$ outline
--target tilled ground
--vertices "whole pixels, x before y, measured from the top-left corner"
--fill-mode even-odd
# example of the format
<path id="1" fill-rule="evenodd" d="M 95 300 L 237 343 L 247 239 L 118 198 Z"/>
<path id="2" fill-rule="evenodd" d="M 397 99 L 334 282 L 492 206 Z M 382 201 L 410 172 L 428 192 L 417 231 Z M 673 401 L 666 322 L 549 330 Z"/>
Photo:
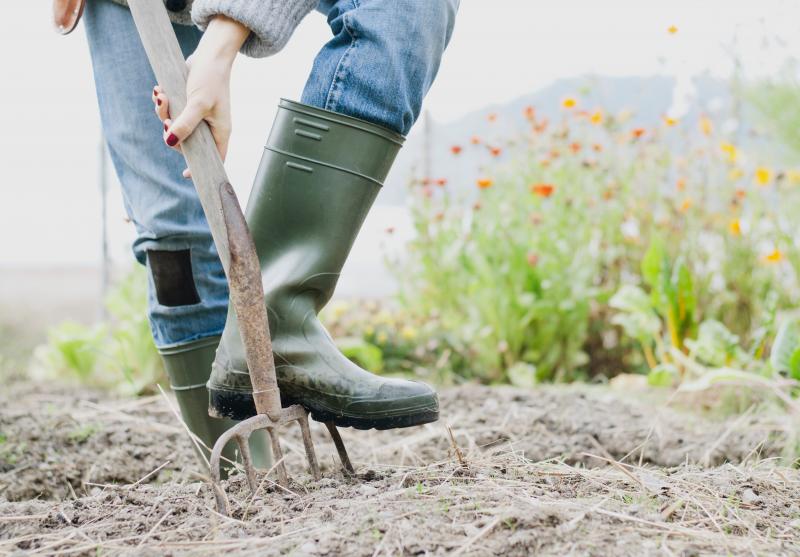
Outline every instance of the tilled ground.
<path id="1" fill-rule="evenodd" d="M 796 424 L 786 415 L 766 416 L 756 411 L 725 421 L 712 421 L 677 412 L 650 394 L 635 400 L 601 387 L 553 387 L 527 391 L 510 388 L 461 387 L 442 392 L 442 421 L 419 428 L 382 432 L 343 432 L 360 477 L 352 481 L 342 477 L 335 465 L 333 448 L 317 423 L 313 428 L 325 478 L 314 483 L 304 470 L 297 432 L 286 431 L 287 464 L 294 478 L 290 491 L 276 487 L 271 476 L 261 475 L 259 492 L 251 496 L 240 474 L 227 483 L 232 518 L 217 515 L 205 472 L 196 462 L 188 438 L 162 397 L 108 401 L 99 395 L 51 386 L 17 383 L 3 390 L 0 400 L 0 553 L 49 555 L 114 554 L 159 555 L 167 554 L 420 555 L 430 554 L 667 555 L 721 554 L 800 555 L 800 472 L 781 464 L 796 442 Z"/>

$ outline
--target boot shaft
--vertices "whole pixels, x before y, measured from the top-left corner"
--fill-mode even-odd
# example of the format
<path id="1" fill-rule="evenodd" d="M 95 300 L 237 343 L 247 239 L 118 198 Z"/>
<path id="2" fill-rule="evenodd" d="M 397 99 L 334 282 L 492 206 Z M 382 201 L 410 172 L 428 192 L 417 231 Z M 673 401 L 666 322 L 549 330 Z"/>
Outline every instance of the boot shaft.
<path id="1" fill-rule="evenodd" d="M 266 146 L 247 207 L 247 218 L 262 268 L 267 305 L 274 312 L 282 316 L 285 303 L 298 304 L 297 295 L 302 290 L 305 303 L 316 312 L 329 300 L 353 243 L 403 142 L 402 136 L 380 127 L 346 116 L 284 100 L 280 106 Z"/>

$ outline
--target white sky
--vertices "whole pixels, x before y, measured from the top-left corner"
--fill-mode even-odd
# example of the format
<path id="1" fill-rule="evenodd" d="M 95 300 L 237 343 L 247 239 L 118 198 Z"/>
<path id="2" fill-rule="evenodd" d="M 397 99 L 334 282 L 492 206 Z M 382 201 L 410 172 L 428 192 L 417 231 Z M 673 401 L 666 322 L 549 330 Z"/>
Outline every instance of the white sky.
<path id="1" fill-rule="evenodd" d="M 800 54 L 797 24 L 800 19 L 800 3 L 788 0 L 574 0 L 567 2 L 536 0 L 463 0 L 454 36 L 426 105 L 436 120 L 452 120 L 470 111 L 531 92 L 557 78 L 592 73 L 610 75 L 690 75 L 707 71 L 725 77 L 731 69 L 730 47 L 734 44 L 748 72 L 775 73 L 788 54 Z M 5 2 L 0 47 L 3 80 L 0 89 L 0 159 L 3 169 L 0 206 L 0 264 L 94 263 L 98 257 L 100 212 L 96 181 L 99 128 L 90 64 L 82 28 L 64 39 L 50 30 L 50 0 Z M 227 168 L 241 196 L 247 193 L 279 97 L 298 98 L 314 55 L 329 34 L 323 16 L 313 13 L 300 26 L 289 46 L 279 55 L 266 60 L 237 61 L 233 86 L 234 132 Z M 118 193 L 111 195 L 112 252 L 117 260 L 126 261 L 131 230 L 124 222 Z M 673 37 L 665 31 L 673 23 L 680 30 Z M 780 48 L 766 47 L 778 39 L 787 43 Z"/>

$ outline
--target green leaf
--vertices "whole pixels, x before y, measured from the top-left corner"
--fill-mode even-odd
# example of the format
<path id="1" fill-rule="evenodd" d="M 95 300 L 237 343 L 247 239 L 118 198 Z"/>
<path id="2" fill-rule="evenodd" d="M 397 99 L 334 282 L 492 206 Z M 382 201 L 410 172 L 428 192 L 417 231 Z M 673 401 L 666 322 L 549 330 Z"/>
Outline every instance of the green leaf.
<path id="1" fill-rule="evenodd" d="M 609 301 L 609 306 L 622 312 L 611 317 L 611 323 L 621 326 L 627 335 L 641 342 L 648 342 L 653 338 L 660 335 L 661 323 L 658 316 L 654 313 L 650 297 L 640 288 L 630 285 L 623 285 Z"/>
<path id="2" fill-rule="evenodd" d="M 774 371 L 778 373 L 789 374 L 793 374 L 792 358 L 800 347 L 800 322 L 796 319 L 791 319 L 783 322 L 780 327 L 771 351 L 770 358 L 770 363 Z"/>
<path id="3" fill-rule="evenodd" d="M 641 269 L 642 275 L 646 283 L 653 289 L 658 289 L 660 278 L 666 257 L 663 244 L 659 238 L 653 238 L 641 262 Z"/>
<path id="4" fill-rule="evenodd" d="M 675 382 L 678 376 L 677 371 L 673 365 L 669 364 L 660 364 L 654 368 L 648 373 L 647 380 L 649 385 L 656 387 L 671 387 Z"/>
<path id="5" fill-rule="evenodd" d="M 360 338 L 352 337 L 344 337 L 337 340 L 337 345 L 341 352 L 348 358 L 364 368 L 377 373 L 383 369 L 383 354 L 380 348 Z"/>
<path id="6" fill-rule="evenodd" d="M 704 321 L 700 326 L 697 339 L 686 342 L 694 357 L 704 364 L 717 367 L 728 365 L 737 355 L 739 351 L 739 337 L 728 330 L 721 322 L 709 319 Z"/>
<path id="7" fill-rule="evenodd" d="M 789 371 L 790 375 L 793 379 L 800 380 L 800 347 L 794 351 L 790 360 L 790 367 Z"/>
<path id="8" fill-rule="evenodd" d="M 518 362 L 507 369 L 508 378 L 512 385 L 523 388 L 533 388 L 537 382 L 537 370 L 536 366 L 522 362 Z"/>

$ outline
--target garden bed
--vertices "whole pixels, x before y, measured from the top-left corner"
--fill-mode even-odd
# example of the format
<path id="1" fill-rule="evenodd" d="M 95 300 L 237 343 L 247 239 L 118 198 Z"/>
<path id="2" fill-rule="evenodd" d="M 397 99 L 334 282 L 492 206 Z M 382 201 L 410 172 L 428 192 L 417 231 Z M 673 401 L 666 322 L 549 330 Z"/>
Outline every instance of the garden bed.
<path id="1" fill-rule="evenodd" d="M 212 494 L 184 433 L 163 397 L 107 400 L 100 394 L 60 387 L 15 383 L 0 394 L 0 553 L 35 550 L 37 555 L 72 554 L 282 554 L 312 555 L 531 554 L 641 555 L 646 554 L 797 554 L 800 550 L 800 472 L 779 463 L 793 439 L 787 417 L 752 411 L 723 421 L 681 413 L 656 394 L 624 395 L 604 387 L 568 386 L 528 390 L 466 386 L 442 392 L 442 421 L 419 428 L 382 432 L 343 432 L 360 478 L 354 481 L 343 478 L 334 465 L 334 449 L 317 423 L 313 427 L 325 479 L 314 483 L 303 468 L 297 432 L 284 435 L 293 481 L 290 492 L 278 488 L 267 479 L 253 498 L 239 474 L 228 482 L 232 519 L 215 514 Z"/>

